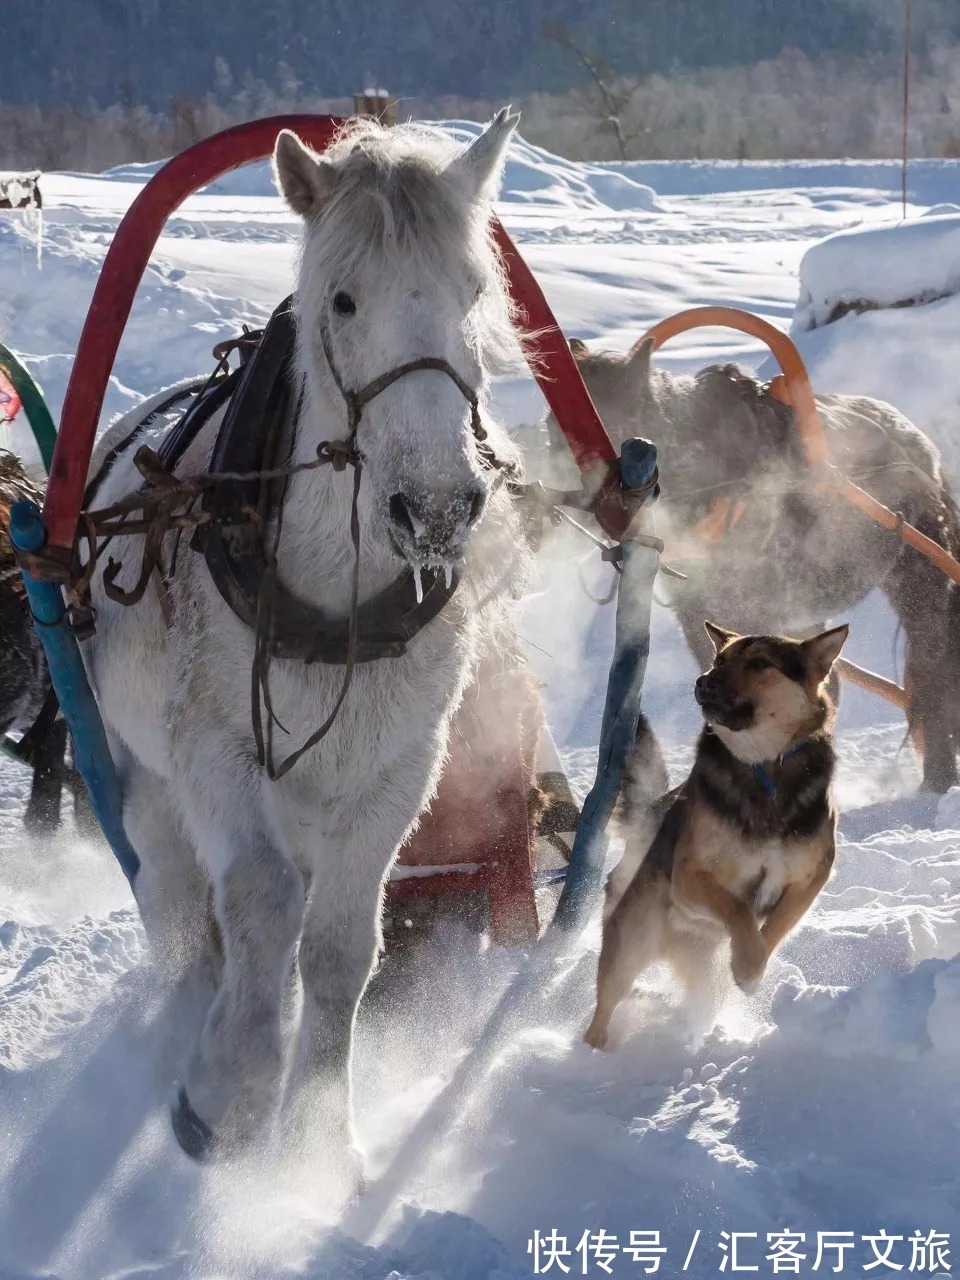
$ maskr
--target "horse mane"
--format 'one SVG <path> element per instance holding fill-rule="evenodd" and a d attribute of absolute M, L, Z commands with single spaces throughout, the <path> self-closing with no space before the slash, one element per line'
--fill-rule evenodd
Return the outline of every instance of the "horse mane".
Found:
<path fill-rule="evenodd" d="M 329 282 L 334 290 L 373 253 L 382 258 L 384 271 L 410 269 L 427 280 L 443 275 L 452 260 L 465 259 L 477 278 L 480 297 L 470 313 L 468 334 L 485 366 L 494 371 L 513 371 L 521 362 L 524 336 L 520 312 L 510 296 L 505 269 L 493 238 L 490 211 L 448 167 L 458 152 L 444 133 L 408 123 L 387 128 L 371 118 L 358 118 L 343 125 L 322 158 L 337 171 L 336 185 L 321 215 L 309 228 L 310 251 L 302 265 L 320 262 L 335 264 L 335 276 Z"/>

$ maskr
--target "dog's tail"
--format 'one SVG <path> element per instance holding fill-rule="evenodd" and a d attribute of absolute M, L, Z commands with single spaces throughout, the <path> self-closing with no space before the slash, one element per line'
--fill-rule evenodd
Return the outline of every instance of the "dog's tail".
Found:
<path fill-rule="evenodd" d="M 624 855 L 608 877 L 605 889 L 603 916 L 604 923 L 610 918 L 625 892 L 642 868 L 654 874 L 671 874 L 673 850 L 686 810 L 683 785 L 659 796 L 643 812 L 636 815 L 632 827 L 627 836 Z"/>
<path fill-rule="evenodd" d="M 605 920 L 632 877 L 663 816 L 661 801 L 667 800 L 668 775 L 659 745 L 646 718 L 641 714 L 632 751 L 620 779 L 618 795 L 611 821 L 611 834 L 627 840 L 627 853 L 608 878 L 604 916 Z M 579 821 L 580 813 L 564 773 L 560 767 L 541 771 L 529 793 L 528 806 L 531 831 L 546 842 L 568 862 Z M 632 853 L 639 844 L 639 857 Z"/>
<path fill-rule="evenodd" d="M 605 892 L 603 919 L 608 919 L 643 861 L 673 797 L 672 793 L 666 794 L 669 782 L 666 766 L 657 740 L 645 716 L 641 714 L 632 753 L 620 780 L 620 793 L 613 817 L 613 833 L 625 839 L 624 855 L 608 877 Z"/>
<path fill-rule="evenodd" d="M 613 817 L 615 834 L 625 836 L 667 790 L 669 783 L 668 774 L 659 744 L 645 716 L 641 712 L 633 748 L 620 780 L 620 790 Z"/>

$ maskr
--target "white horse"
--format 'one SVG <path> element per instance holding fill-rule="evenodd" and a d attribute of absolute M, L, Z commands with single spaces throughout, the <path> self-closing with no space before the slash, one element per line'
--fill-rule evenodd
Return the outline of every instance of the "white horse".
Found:
<path fill-rule="evenodd" d="M 484 412 L 489 371 L 519 357 L 515 317 L 490 232 L 490 205 L 517 117 L 504 110 L 472 144 L 460 150 L 425 130 L 354 122 L 321 157 L 286 130 L 277 139 L 274 160 L 277 187 L 304 223 L 296 292 L 297 362 L 304 396 L 291 461 L 315 460 L 319 442 L 350 436 L 345 397 L 404 365 L 430 356 L 446 363 L 461 381 L 435 366 L 404 373 L 365 404 L 355 440 L 363 461 L 359 496 L 361 601 L 405 574 L 438 565 L 460 565 L 461 585 L 446 608 L 415 637 L 404 655 L 359 665 L 333 728 L 290 772 L 273 782 L 257 762 L 250 716 L 254 632 L 224 603 L 201 556 L 180 547 L 172 571 L 170 625 L 153 590 L 132 608 L 107 599 L 98 575 L 92 590 L 98 629 L 84 651 L 124 784 L 126 830 L 143 864 L 135 891 L 155 953 L 182 985 L 206 979 L 211 995 L 205 1025 L 185 1066 L 173 1111 L 174 1130 L 190 1155 L 241 1149 L 278 1113 L 306 1117 L 323 1101 L 345 1162 L 354 1165 L 349 1082 L 352 1033 L 357 1006 L 378 952 L 382 892 L 392 858 L 433 795 L 444 760 L 450 721 L 481 653 L 496 637 L 505 599 L 518 592 L 526 570 L 523 538 L 508 495 L 483 462 L 469 392 L 476 391 L 492 451 L 519 467 L 519 452 Z M 354 473 L 327 467 L 298 474 L 288 485 L 278 557 L 280 577 L 300 598 L 344 618 L 350 607 L 354 550 L 350 530 Z M 342 687 L 343 667 L 275 659 L 270 684 L 273 709 L 293 751 L 327 718 Z M 96 499 L 103 507 L 138 488 L 132 445 L 112 465 Z M 222 413 L 216 414 L 179 464 L 178 474 L 195 474 L 207 467 Z M 113 425 L 98 448 L 90 474 L 159 397 Z M 137 576 L 142 546 L 129 537 L 110 548 L 124 566 L 118 584 L 128 588 Z M 163 432 L 149 426 L 136 442 L 156 445 Z"/>

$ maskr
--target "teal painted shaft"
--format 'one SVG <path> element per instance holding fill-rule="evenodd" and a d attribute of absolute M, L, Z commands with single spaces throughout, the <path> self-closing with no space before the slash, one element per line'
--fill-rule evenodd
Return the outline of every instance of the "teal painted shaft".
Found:
<path fill-rule="evenodd" d="M 65 620 L 65 609 L 61 587 L 53 582 L 36 580 L 24 569 L 23 577 L 35 624 L 46 655 L 49 672 L 74 743 L 74 763 L 84 780 L 93 810 L 128 881 L 133 889 L 140 863 L 124 831 L 122 792 L 97 703 L 89 683 L 75 634 Z M 46 534 L 41 511 L 34 502 L 21 500 L 11 507 L 10 534 L 13 545 L 19 552 L 36 553 L 45 546 Z"/>
<path fill-rule="evenodd" d="M 642 691 L 649 649 L 649 634 L 653 587 L 660 559 L 654 548 L 628 541 L 623 542 L 614 652 L 609 675 L 602 724 L 596 781 L 584 802 L 564 886 L 554 920 L 555 926 L 571 932 L 584 926 L 600 890 L 608 842 L 606 833 L 620 790 L 622 776 L 633 748 L 640 715 Z M 624 443 L 621 461 L 621 475 L 625 489 L 642 489 L 652 483 L 657 469 L 656 447 L 646 440 L 632 439 Z M 654 500 L 655 491 L 651 486 L 648 501 Z"/>

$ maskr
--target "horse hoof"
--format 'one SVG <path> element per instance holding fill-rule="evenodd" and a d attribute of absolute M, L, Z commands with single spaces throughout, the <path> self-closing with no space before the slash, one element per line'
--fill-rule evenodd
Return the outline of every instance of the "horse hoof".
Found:
<path fill-rule="evenodd" d="M 60 830 L 61 822 L 59 812 L 53 813 L 41 808 L 32 808 L 28 806 L 23 819 L 24 827 L 30 835 L 41 837 L 47 837 L 55 835 Z"/>
<path fill-rule="evenodd" d="M 174 1134 L 182 1150 L 191 1158 L 199 1162 L 205 1162 L 213 1157 L 215 1149 L 215 1133 L 197 1114 L 190 1103 L 185 1088 L 181 1085 L 178 1090 L 176 1103 L 171 1109 L 171 1118 Z"/>

